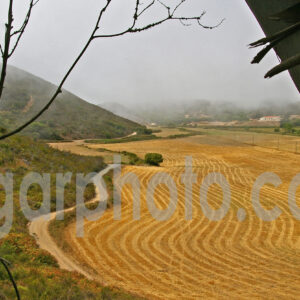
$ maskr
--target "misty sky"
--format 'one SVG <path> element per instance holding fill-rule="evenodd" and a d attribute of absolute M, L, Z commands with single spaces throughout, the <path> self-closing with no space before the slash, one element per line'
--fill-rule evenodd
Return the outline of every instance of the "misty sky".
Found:
<path fill-rule="evenodd" d="M 272 67 L 279 63 L 273 51 L 260 65 L 251 65 L 250 61 L 258 50 L 249 50 L 247 44 L 261 38 L 263 34 L 254 17 L 243 0 L 188 0 L 178 13 L 189 16 L 201 14 L 203 10 L 208 11 L 201 23 L 212 25 L 219 22 L 222 18 L 227 18 L 220 28 L 212 30 L 205 30 L 196 25 L 185 27 L 175 20 L 146 32 L 110 39 L 95 40 L 92 45 L 67 82 L 65 88 L 90 102 L 99 103 L 111 101 L 123 103 L 132 102 L 154 102 L 203 99 L 223 101 L 232 101 L 242 104 L 260 103 L 265 100 L 275 100 L 282 101 L 299 100 L 299 95 L 287 72 L 273 79 L 265 80 L 263 75 Z M 32 19 L 18 50 L 10 63 L 56 84 L 58 83 L 88 38 L 95 23 L 99 9 L 105 1 L 93 0 L 40 0 L 33 13 Z M 124 0 L 113 0 L 113 4 L 108 11 L 102 25 L 103 33 L 114 33 L 127 28 L 131 22 L 132 10 L 134 1 Z M 156 7 L 145 16 L 144 22 L 161 18 L 165 11 Z M 5 4 L 9 0 L 2 0 L 0 5 L 1 33 L 2 39 L 6 20 Z M 16 21 L 24 14 L 24 4 L 30 1 L 15 0 Z"/>

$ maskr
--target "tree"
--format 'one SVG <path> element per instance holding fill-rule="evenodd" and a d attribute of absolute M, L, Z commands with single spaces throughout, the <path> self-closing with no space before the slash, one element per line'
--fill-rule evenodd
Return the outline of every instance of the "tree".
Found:
<path fill-rule="evenodd" d="M 157 153 L 147 153 L 145 156 L 145 162 L 150 165 L 159 166 L 163 161 L 163 156 L 161 154 Z"/>
<path fill-rule="evenodd" d="M 287 133 L 292 133 L 293 129 L 293 125 L 290 123 L 284 123 L 283 126 L 282 126 L 286 134 Z"/>
<path fill-rule="evenodd" d="M 66 81 L 93 41 L 99 39 L 112 38 L 130 34 L 142 32 L 153 28 L 170 21 L 179 21 L 185 26 L 192 25 L 187 22 L 195 22 L 201 27 L 207 29 L 212 29 L 218 27 L 223 21 L 214 26 L 207 26 L 202 24 L 201 20 L 205 13 L 204 11 L 195 16 L 181 16 L 177 14 L 183 4 L 189 0 L 180 0 L 176 4 L 171 6 L 160 0 L 143 1 L 143 3 L 139 0 L 135 0 L 132 17 L 131 24 L 121 32 L 108 34 L 101 34 L 101 22 L 104 16 L 107 12 L 112 4 L 113 0 L 106 0 L 104 6 L 100 10 L 94 27 L 85 45 L 68 70 L 62 79 L 53 95 L 45 106 L 34 116 L 24 124 L 12 131 L 0 136 L 0 141 L 21 131 L 35 121 L 46 111 L 55 100 L 60 93 L 62 93 L 62 88 Z M 4 42 L 3 47 L 0 43 L 0 49 L 2 57 L 2 66 L 0 78 L 0 101 L 2 94 L 6 76 L 6 72 L 8 61 L 15 52 L 29 22 L 34 6 L 37 5 L 40 0 L 30 0 L 27 13 L 24 19 L 22 26 L 18 29 L 14 31 L 13 28 L 14 21 L 13 12 L 13 0 L 9 0 L 8 13 Z M 146 13 L 151 11 L 154 6 L 158 6 L 166 12 L 166 17 L 156 20 L 145 25 L 139 25 L 141 20 Z"/>

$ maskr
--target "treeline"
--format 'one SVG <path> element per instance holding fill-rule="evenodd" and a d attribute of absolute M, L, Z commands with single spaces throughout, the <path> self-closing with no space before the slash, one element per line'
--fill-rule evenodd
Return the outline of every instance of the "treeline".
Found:
<path fill-rule="evenodd" d="M 281 132 L 281 130 L 283 134 L 289 134 L 300 135 L 300 119 L 297 119 L 293 120 L 285 120 L 281 121 L 280 127 L 282 130 L 278 129 L 280 128 L 275 128 L 274 131 L 277 132 Z"/>

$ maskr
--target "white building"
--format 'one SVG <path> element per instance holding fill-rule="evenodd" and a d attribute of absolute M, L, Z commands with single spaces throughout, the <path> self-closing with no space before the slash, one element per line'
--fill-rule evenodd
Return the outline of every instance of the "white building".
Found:
<path fill-rule="evenodd" d="M 279 116 L 265 116 L 261 118 L 260 117 L 259 121 L 279 122 L 281 121 L 281 117 Z"/>

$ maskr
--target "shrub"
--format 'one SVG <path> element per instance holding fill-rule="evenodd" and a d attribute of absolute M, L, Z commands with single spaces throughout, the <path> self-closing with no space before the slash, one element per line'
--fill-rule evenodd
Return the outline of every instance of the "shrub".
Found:
<path fill-rule="evenodd" d="M 152 130 L 144 127 L 140 128 L 137 128 L 136 132 L 140 135 L 150 135 L 154 132 Z"/>
<path fill-rule="evenodd" d="M 7 129 L 3 127 L 0 127 L 0 133 L 3 134 L 7 133 Z"/>
<path fill-rule="evenodd" d="M 279 131 L 280 133 L 280 129 L 278 128 L 274 128 L 274 132 L 278 133 Z"/>
<path fill-rule="evenodd" d="M 145 156 L 145 162 L 150 165 L 159 166 L 159 164 L 163 162 L 163 156 L 161 154 L 155 153 L 147 153 Z"/>
<path fill-rule="evenodd" d="M 293 124 L 292 124 L 288 122 L 287 123 L 283 123 L 282 126 L 283 130 L 284 128 L 285 133 L 292 133 L 293 128 Z"/>

